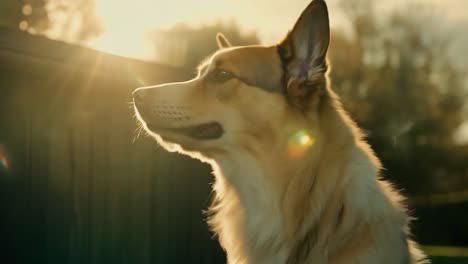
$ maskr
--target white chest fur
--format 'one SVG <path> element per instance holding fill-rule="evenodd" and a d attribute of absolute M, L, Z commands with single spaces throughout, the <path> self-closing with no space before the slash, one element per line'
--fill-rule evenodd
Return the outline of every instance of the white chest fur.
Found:
<path fill-rule="evenodd" d="M 226 249 L 230 263 L 285 263 L 288 251 L 280 246 L 281 236 L 282 218 L 277 198 L 268 182 L 264 171 L 247 155 L 242 155 L 236 155 L 236 159 L 225 157 L 219 159 L 214 167 L 217 180 L 214 186 L 219 203 L 215 211 L 214 221 L 209 221 L 213 228 L 218 233 L 222 246 Z"/>

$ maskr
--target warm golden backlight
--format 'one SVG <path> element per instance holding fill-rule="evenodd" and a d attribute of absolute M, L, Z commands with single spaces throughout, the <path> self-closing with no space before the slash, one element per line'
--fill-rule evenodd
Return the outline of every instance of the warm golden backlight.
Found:
<path fill-rule="evenodd" d="M 256 31 L 263 42 L 276 42 L 288 29 L 302 9 L 306 6 L 309 0 L 297 0 L 292 3 L 276 0 L 269 1 L 225 0 L 200 0 L 196 1 L 178 0 L 139 0 L 135 1 L 121 0 L 97 0 L 97 11 L 105 26 L 105 32 L 100 36 L 89 43 L 92 47 L 111 53 L 145 59 L 149 59 L 151 48 L 150 44 L 145 42 L 145 32 L 149 29 L 155 28 L 160 29 L 167 29 L 177 24 L 182 23 L 192 26 L 214 23 L 220 21 L 227 23 L 234 21 L 245 31 Z M 277 10 L 282 10 L 282 14 L 278 14 Z"/>
<path fill-rule="evenodd" d="M 92 40 L 89 45 L 100 50 L 116 54 L 146 59 L 151 59 L 151 47 L 149 43 L 145 43 L 144 32 L 150 28 L 166 29 L 180 23 L 196 26 L 221 21 L 228 23 L 234 21 L 245 31 L 256 31 L 261 41 L 265 43 L 273 43 L 282 38 L 297 17 L 310 0 L 296 0 L 292 1 L 276 0 L 199 0 L 195 1 L 183 0 L 96 0 L 98 14 L 102 19 L 105 26 L 105 32 L 96 39 Z M 387 10 L 407 6 L 412 3 L 423 3 L 432 5 L 439 12 L 454 20 L 462 20 L 468 18 L 468 11 L 465 7 L 465 0 L 452 0 L 448 1 L 442 0 L 395 0 L 391 1 L 379 1 L 379 10 Z M 331 23 L 333 28 L 339 28 L 348 29 L 349 23 L 340 7 L 341 0 L 328 0 L 328 4 L 330 8 Z"/>

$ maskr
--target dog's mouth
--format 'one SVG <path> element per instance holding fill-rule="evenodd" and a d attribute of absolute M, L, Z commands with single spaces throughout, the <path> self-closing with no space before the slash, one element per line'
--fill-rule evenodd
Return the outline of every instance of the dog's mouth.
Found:
<path fill-rule="evenodd" d="M 198 140 L 211 140 L 218 139 L 222 136 L 224 132 L 223 128 L 221 124 L 217 122 L 212 122 L 208 123 L 203 124 L 184 127 L 170 128 L 166 127 L 162 127 L 152 124 L 147 124 L 148 129 L 154 132 L 167 131 L 173 133 L 184 135 Z"/>

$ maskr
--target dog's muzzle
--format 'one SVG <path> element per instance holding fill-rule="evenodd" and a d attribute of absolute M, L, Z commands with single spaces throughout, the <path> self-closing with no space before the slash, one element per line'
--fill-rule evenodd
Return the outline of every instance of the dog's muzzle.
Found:
<path fill-rule="evenodd" d="M 186 112 L 183 107 L 164 104 L 160 104 L 154 103 L 154 99 L 150 89 L 138 89 L 133 92 L 133 99 L 136 110 L 139 114 L 141 120 L 145 123 L 148 130 L 158 134 L 163 132 L 184 135 L 199 140 L 212 140 L 220 138 L 224 134 L 224 130 L 222 126 L 219 122 L 212 122 L 190 125 L 185 124 L 192 119 Z"/>

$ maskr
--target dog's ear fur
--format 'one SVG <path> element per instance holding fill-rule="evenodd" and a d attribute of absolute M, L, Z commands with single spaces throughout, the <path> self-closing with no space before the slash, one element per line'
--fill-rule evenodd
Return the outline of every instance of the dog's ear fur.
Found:
<path fill-rule="evenodd" d="M 328 11 L 327 6 L 324 0 L 313 0 L 303 12 L 293 28 L 282 42 L 278 46 L 278 51 L 282 60 L 284 72 L 284 82 L 286 86 L 286 94 L 293 104 L 302 106 L 309 96 L 311 94 L 326 83 L 326 79 L 325 75 L 328 67 L 326 57 L 330 39 L 330 33 Z"/>
<path fill-rule="evenodd" d="M 220 49 L 227 48 L 232 46 L 229 40 L 221 33 L 217 33 L 216 38 L 218 46 Z"/>

